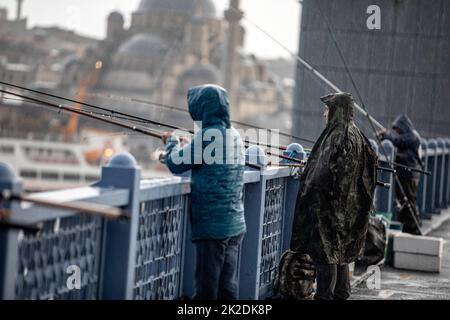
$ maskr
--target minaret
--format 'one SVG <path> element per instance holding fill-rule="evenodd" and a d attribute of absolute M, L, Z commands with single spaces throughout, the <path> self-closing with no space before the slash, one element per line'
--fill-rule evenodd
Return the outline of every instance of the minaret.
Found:
<path fill-rule="evenodd" d="M 22 7 L 23 0 L 17 0 L 17 8 L 16 15 L 17 13 L 16 20 L 19 21 L 21 19 Z"/>
<path fill-rule="evenodd" d="M 228 23 L 228 31 L 227 38 L 224 77 L 224 87 L 228 90 L 231 107 L 234 118 L 239 118 L 239 103 L 238 96 L 239 74 L 239 59 L 237 50 L 239 46 L 241 29 L 240 26 L 240 21 L 243 17 L 243 13 L 239 8 L 239 4 L 240 0 L 230 0 L 230 8 L 225 11 L 225 18 Z"/>
<path fill-rule="evenodd" d="M 106 36 L 108 40 L 113 41 L 117 41 L 121 39 L 124 33 L 124 19 L 122 14 L 117 11 L 113 11 L 108 15 L 107 22 L 107 29 Z"/>

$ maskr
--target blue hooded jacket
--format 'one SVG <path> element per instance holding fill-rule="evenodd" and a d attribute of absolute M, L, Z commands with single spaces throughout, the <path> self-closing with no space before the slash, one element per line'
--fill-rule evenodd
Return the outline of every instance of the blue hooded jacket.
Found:
<path fill-rule="evenodd" d="M 197 131 L 190 143 L 181 148 L 178 138 L 172 135 L 166 145 L 166 163 L 170 171 L 176 175 L 191 170 L 191 213 L 190 217 L 192 240 L 209 239 L 223 239 L 241 234 L 246 231 L 243 204 L 243 176 L 245 165 L 244 149 L 243 142 L 239 134 L 230 124 L 229 102 L 226 90 L 216 85 L 206 85 L 188 89 L 188 100 L 189 112 L 193 120 L 200 124 L 202 129 Z"/>
<path fill-rule="evenodd" d="M 416 130 L 415 130 L 411 121 L 406 115 L 399 115 L 394 121 L 391 128 L 400 130 L 399 134 L 394 131 L 387 132 L 382 138 L 390 140 L 397 149 L 396 158 L 396 162 L 414 168 L 420 168 L 419 159 L 419 149 L 421 141 L 420 136 Z M 419 174 L 400 168 L 396 168 L 397 172 L 399 176 L 408 179 L 413 179 L 418 180 Z"/>

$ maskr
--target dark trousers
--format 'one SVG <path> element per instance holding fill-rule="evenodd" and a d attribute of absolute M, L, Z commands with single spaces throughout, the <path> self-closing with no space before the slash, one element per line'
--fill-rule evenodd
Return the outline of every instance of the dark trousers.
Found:
<path fill-rule="evenodd" d="M 411 213 L 407 205 L 404 205 L 404 200 L 400 191 L 399 187 L 396 182 L 396 187 L 395 189 L 397 201 L 402 205 L 402 209 L 397 213 L 397 220 L 403 224 L 403 232 L 414 234 L 421 234 L 416 224 L 412 215 L 414 215 L 418 223 L 419 221 L 419 211 L 416 204 L 417 190 L 418 186 L 417 182 L 413 179 L 399 177 L 399 180 L 402 186 L 412 211 Z"/>
<path fill-rule="evenodd" d="M 194 300 L 234 300 L 238 299 L 238 281 L 237 266 L 238 262 L 239 246 L 242 241 L 244 234 L 220 240 L 216 239 L 198 240 L 194 242 L 196 249 L 195 291 Z"/>
<path fill-rule="evenodd" d="M 342 265 L 330 264 L 332 265 L 324 264 L 316 264 L 316 274 L 317 286 L 316 293 L 313 299 L 320 300 L 344 300 L 350 298 L 351 290 L 349 274 L 349 269 L 348 264 Z"/>

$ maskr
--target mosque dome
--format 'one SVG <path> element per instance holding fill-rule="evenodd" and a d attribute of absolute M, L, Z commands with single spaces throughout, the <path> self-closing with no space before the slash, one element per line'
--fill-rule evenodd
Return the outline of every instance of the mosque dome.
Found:
<path fill-rule="evenodd" d="M 206 18 L 215 18 L 217 14 L 216 8 L 212 0 L 142 0 L 138 8 L 137 12 L 167 12 L 187 14 L 193 15 L 195 13 L 193 7 L 195 5 L 197 6 L 196 10 L 200 11 L 201 15 Z"/>
<path fill-rule="evenodd" d="M 181 77 L 185 79 L 187 78 L 191 79 L 193 78 L 197 79 L 202 80 L 206 83 L 220 83 L 222 77 L 221 73 L 217 67 L 211 64 L 197 64 L 186 70 Z"/>
<path fill-rule="evenodd" d="M 169 48 L 166 42 L 157 36 L 150 34 L 145 34 L 141 33 L 135 35 L 125 42 L 119 47 L 117 53 L 121 55 L 144 56 L 158 54 L 164 55 Z"/>
<path fill-rule="evenodd" d="M 204 84 L 221 84 L 222 80 L 222 75 L 219 69 L 215 66 L 211 64 L 205 64 L 199 63 L 187 69 L 181 76 L 179 81 L 178 90 L 178 94 L 185 95 L 187 91 L 190 87 L 196 86 Z"/>
<path fill-rule="evenodd" d="M 113 57 L 111 67 L 102 79 L 102 86 L 109 89 L 135 91 L 148 91 L 155 83 L 155 76 L 161 68 L 161 64 L 165 56 L 170 49 L 166 42 L 156 35 L 144 33 L 140 33 L 133 36 L 120 45 Z"/>

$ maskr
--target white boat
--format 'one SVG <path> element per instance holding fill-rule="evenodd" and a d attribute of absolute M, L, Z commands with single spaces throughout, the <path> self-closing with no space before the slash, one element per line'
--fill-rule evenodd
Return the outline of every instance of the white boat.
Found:
<path fill-rule="evenodd" d="M 19 176 L 23 178 L 25 189 L 34 191 L 65 188 L 89 184 L 99 179 L 100 175 L 100 166 L 88 163 L 84 155 L 87 147 L 81 144 L 36 140 L 32 140 L 13 138 L 0 138 L 0 161 L 10 164 L 15 170 Z"/>
<path fill-rule="evenodd" d="M 81 143 L 60 142 L 28 139 L 0 137 L 0 161 L 11 165 L 24 182 L 25 191 L 38 191 L 77 187 L 90 184 L 100 179 L 101 165 L 106 164 L 113 155 L 123 151 L 127 151 L 125 138 L 121 136 L 96 135 L 92 132 L 83 132 L 84 136 Z M 163 177 L 171 175 L 162 167 L 160 170 L 143 170 L 142 176 L 146 178 Z"/>

